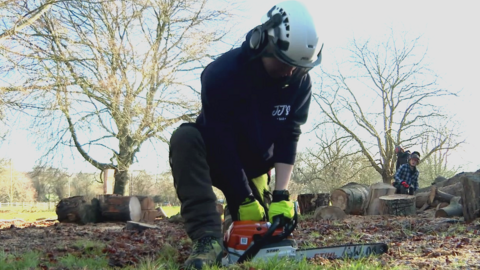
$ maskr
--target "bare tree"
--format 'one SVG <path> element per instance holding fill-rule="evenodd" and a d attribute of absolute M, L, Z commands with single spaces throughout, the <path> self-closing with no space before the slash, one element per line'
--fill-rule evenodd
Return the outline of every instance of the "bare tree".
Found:
<path fill-rule="evenodd" d="M 74 147 L 86 161 L 100 170 L 115 168 L 115 194 L 124 194 L 128 176 L 128 171 L 141 147 L 146 142 L 167 141 L 165 130 L 181 121 L 189 121 L 199 112 L 198 93 L 189 81 L 197 78 L 201 69 L 212 56 L 211 46 L 220 40 L 228 30 L 230 14 L 217 1 L 215 7 L 207 0 L 166 0 L 95 1 L 73 0 L 53 3 L 47 12 L 25 27 L 23 32 L 11 34 L 14 41 L 8 50 L 11 55 L 16 55 L 11 62 L 16 70 L 21 70 L 26 79 L 17 83 L 17 87 L 35 93 L 29 100 L 37 106 L 35 127 L 40 128 L 47 157 L 52 157 L 64 147 Z"/>
<path fill-rule="evenodd" d="M 390 183 L 393 178 L 396 157 L 394 151 L 395 145 L 402 145 L 407 148 L 421 143 L 421 138 L 435 131 L 435 127 L 429 126 L 427 119 L 435 119 L 443 121 L 444 126 L 448 121 L 447 113 L 434 104 L 441 98 L 449 98 L 455 94 L 449 91 L 438 87 L 436 77 L 427 67 L 425 61 L 426 51 L 417 55 L 420 50 L 419 38 L 408 40 L 405 35 L 399 40 L 392 32 L 388 39 L 376 45 L 368 41 L 363 43 L 354 40 L 350 48 L 351 57 L 349 74 L 339 69 L 334 73 L 325 73 L 325 80 L 320 87 L 320 93 L 314 94 L 314 98 L 324 115 L 326 120 L 318 125 L 331 122 L 339 127 L 353 138 L 358 148 L 368 160 L 372 167 L 382 176 L 383 182 Z M 433 146 L 425 156 L 429 156 L 435 152 L 455 148 L 461 142 L 455 142 L 456 135 L 452 130 Z M 452 138 L 451 144 L 446 144 L 448 138 Z"/>
<path fill-rule="evenodd" d="M 447 178 L 453 177 L 460 169 L 460 166 L 452 165 L 448 160 L 452 152 L 450 147 L 455 146 L 456 142 L 448 136 L 451 132 L 449 131 L 452 127 L 447 128 L 445 125 L 434 132 L 424 135 L 421 139 L 421 153 L 430 153 L 424 157 L 422 156 L 422 161 L 419 167 L 420 174 L 419 181 L 420 186 L 427 186 L 431 185 L 435 178 L 439 176 Z M 441 144 L 446 145 L 445 149 L 432 152 L 431 149 Z"/>
<path fill-rule="evenodd" d="M 333 189 L 343 185 L 349 182 L 354 182 L 370 184 L 377 180 L 372 173 L 373 169 L 366 159 L 358 151 L 352 150 L 352 138 L 347 134 L 341 135 L 342 131 L 334 126 L 331 130 L 327 129 L 329 125 L 324 125 L 321 130 L 316 131 L 315 145 L 306 149 L 302 152 L 298 154 L 292 178 L 293 182 L 292 188 L 299 193 L 311 192 L 315 193 L 320 192 L 329 192 Z"/>

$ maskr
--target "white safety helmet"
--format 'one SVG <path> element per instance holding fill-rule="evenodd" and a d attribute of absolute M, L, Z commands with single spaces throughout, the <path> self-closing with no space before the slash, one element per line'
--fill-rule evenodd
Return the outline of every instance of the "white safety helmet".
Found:
<path fill-rule="evenodd" d="M 281 2 L 270 9 L 267 14 L 262 17 L 262 25 L 253 30 L 252 37 L 250 41 L 250 45 L 252 49 L 256 49 L 262 44 L 266 44 L 265 38 L 268 38 L 268 44 L 275 57 L 287 64 L 296 67 L 308 70 L 320 64 L 321 60 L 321 53 L 323 45 L 320 44 L 318 34 L 313 19 L 305 5 L 298 1 L 291 0 L 289 1 Z M 268 37 L 263 36 L 267 33 Z"/>

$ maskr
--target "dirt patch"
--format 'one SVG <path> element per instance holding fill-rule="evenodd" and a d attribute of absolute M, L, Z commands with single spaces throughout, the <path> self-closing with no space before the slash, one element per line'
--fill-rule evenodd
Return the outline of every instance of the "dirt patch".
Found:
<path fill-rule="evenodd" d="M 397 266 L 415 269 L 450 269 L 455 268 L 480 269 L 480 222 L 477 220 L 470 224 L 464 224 L 461 219 L 433 219 L 433 210 L 417 217 L 365 216 L 347 216 L 345 220 L 338 222 L 317 221 L 310 217 L 301 220 L 294 235 L 299 246 L 307 247 L 337 245 L 351 243 L 382 242 L 389 246 L 389 252 L 377 258 L 385 267 Z M 191 244 L 183 229 L 183 225 L 161 219 L 154 221 L 159 230 L 147 230 L 141 233 L 124 230 L 125 223 L 102 223 L 86 225 L 63 224 L 53 221 L 39 221 L 31 223 L 18 221 L 0 222 L 0 249 L 7 253 L 21 253 L 32 250 L 40 252 L 49 258 L 70 254 L 81 256 L 82 251 L 78 244 L 79 241 L 97 241 L 105 244 L 102 252 L 108 256 L 110 265 L 120 267 L 135 264 L 145 257 L 157 257 L 165 250 L 173 250 L 178 263 L 182 263 L 188 256 Z M 323 264 L 334 264 L 336 262 L 312 260 L 312 263 Z"/>

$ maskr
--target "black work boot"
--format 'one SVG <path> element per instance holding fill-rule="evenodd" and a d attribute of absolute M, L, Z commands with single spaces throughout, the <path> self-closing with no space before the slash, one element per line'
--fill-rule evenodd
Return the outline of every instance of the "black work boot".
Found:
<path fill-rule="evenodd" d="M 221 240 L 211 236 L 207 236 L 193 242 L 192 252 L 188 259 L 186 260 L 184 265 L 185 269 L 201 269 L 205 266 L 220 265 L 222 258 L 224 254 L 224 249 L 223 244 Z"/>

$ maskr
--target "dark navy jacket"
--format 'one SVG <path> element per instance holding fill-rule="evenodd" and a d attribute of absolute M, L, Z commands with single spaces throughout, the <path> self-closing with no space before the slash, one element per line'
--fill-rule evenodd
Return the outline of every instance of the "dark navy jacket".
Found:
<path fill-rule="evenodd" d="M 308 74 L 295 82 L 291 82 L 286 86 L 275 81 L 268 76 L 259 57 L 253 60 L 245 42 L 241 48 L 234 49 L 222 55 L 206 67 L 201 76 L 201 92 L 202 110 L 196 122 L 207 147 L 207 157 L 213 182 L 227 181 L 226 185 L 234 191 L 235 201 L 240 202 L 248 196 L 251 192 L 247 179 L 251 179 L 267 172 L 277 163 L 294 164 L 298 139 L 301 133 L 300 126 L 306 122 L 311 98 L 311 80 Z M 273 144 L 273 155 L 268 151 Z"/>

